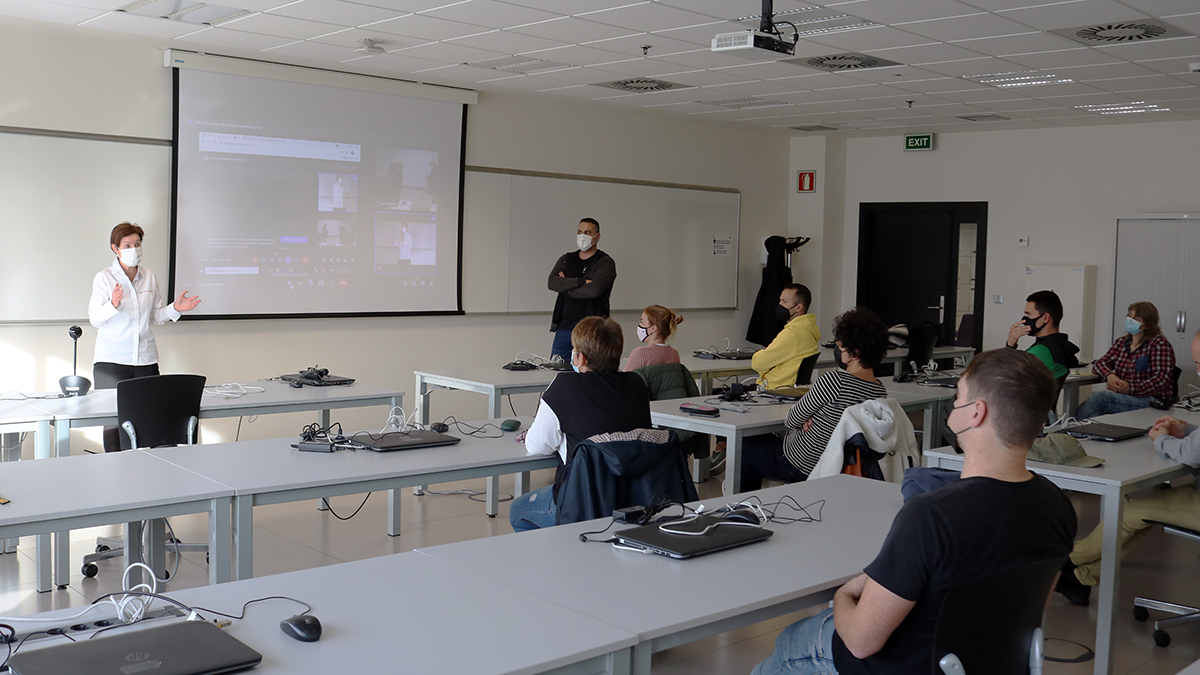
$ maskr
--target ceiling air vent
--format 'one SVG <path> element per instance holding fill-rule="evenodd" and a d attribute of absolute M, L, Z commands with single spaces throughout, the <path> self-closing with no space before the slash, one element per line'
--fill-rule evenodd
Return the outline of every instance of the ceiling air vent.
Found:
<path fill-rule="evenodd" d="M 899 66 L 903 64 L 881 58 L 855 53 L 838 54 L 806 58 L 790 59 L 784 62 L 827 71 L 839 71 L 858 70 L 883 67 Z"/>
<path fill-rule="evenodd" d="M 1135 20 L 1124 22 L 1117 22 L 1048 31 L 1074 42 L 1090 46 L 1138 42 L 1190 36 L 1190 34 L 1158 20 Z"/>
<path fill-rule="evenodd" d="M 839 130 L 835 127 L 820 125 L 809 125 L 805 126 L 792 126 L 787 128 L 795 130 L 809 132 L 816 132 L 835 131 Z"/>
<path fill-rule="evenodd" d="M 598 83 L 593 85 L 610 88 L 628 92 L 645 93 L 685 88 L 686 85 L 665 81 L 647 78 L 632 78 L 628 79 Z"/>
<path fill-rule="evenodd" d="M 577 66 L 527 56 L 513 55 L 508 55 L 470 61 L 463 64 L 477 67 L 495 70 L 508 73 L 516 73 L 528 75 L 572 68 Z"/>
<path fill-rule="evenodd" d="M 1006 121 L 1010 120 L 1010 118 L 995 114 L 980 114 L 978 115 L 972 115 L 958 116 L 958 119 L 960 119 L 972 122 L 983 122 Z"/>

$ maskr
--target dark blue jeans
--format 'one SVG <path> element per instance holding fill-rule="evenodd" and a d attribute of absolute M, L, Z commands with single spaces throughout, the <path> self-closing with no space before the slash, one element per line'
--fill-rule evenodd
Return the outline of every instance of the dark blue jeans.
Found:
<path fill-rule="evenodd" d="M 510 505 L 509 515 L 510 523 L 515 532 L 520 532 L 554 526 L 556 521 L 556 508 L 553 499 L 553 486 L 551 485 L 524 494 L 514 499 Z"/>
<path fill-rule="evenodd" d="M 783 440 L 772 434 L 745 437 L 742 442 L 741 475 L 741 485 L 738 492 L 745 492 L 761 489 L 763 479 L 781 480 L 790 483 L 806 480 L 807 476 L 788 461 L 783 451 Z"/>
<path fill-rule="evenodd" d="M 572 350 L 571 337 L 572 329 L 563 329 L 554 332 L 554 336 L 551 353 L 551 359 L 555 355 L 561 356 L 563 361 L 569 363 L 571 362 L 571 354 Z"/>

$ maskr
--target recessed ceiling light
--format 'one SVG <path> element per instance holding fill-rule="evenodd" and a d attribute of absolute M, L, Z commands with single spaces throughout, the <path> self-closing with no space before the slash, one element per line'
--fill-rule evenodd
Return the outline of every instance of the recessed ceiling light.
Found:
<path fill-rule="evenodd" d="M 1169 108 L 1160 107 L 1155 104 L 1147 104 L 1141 101 L 1137 102 L 1110 104 L 1079 105 L 1074 108 L 1103 115 L 1160 112 L 1170 111 Z"/>
<path fill-rule="evenodd" d="M 202 9 L 208 6 L 207 3 L 199 3 L 174 11 L 164 16 L 163 18 L 170 19 L 175 19 L 194 11 Z"/>
<path fill-rule="evenodd" d="M 961 78 L 969 81 L 1001 88 L 1067 83 L 1075 82 L 1071 78 L 1062 78 L 1052 73 L 1033 70 L 1027 71 L 1016 71 L 1009 73 L 998 73 L 989 75 L 967 76 Z"/>
<path fill-rule="evenodd" d="M 1004 121 L 1010 120 L 1010 118 L 995 114 L 980 114 L 978 115 L 970 115 L 958 116 L 958 119 L 960 119 L 972 122 L 981 122 Z"/>
<path fill-rule="evenodd" d="M 695 101 L 698 103 L 721 106 L 734 109 L 743 110 L 787 106 L 792 104 L 753 96 L 730 97 L 729 98 L 701 101 Z"/>

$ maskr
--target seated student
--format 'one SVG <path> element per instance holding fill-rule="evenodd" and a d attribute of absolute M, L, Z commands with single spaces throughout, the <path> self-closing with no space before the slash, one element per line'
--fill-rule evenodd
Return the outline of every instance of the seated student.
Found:
<path fill-rule="evenodd" d="M 1079 366 L 1077 355 L 1080 349 L 1068 340 L 1068 336 L 1058 330 L 1063 316 L 1063 307 L 1059 296 L 1051 290 L 1043 290 L 1028 295 L 1023 318 L 1010 328 L 1007 344 L 1009 348 L 1016 349 L 1019 338 L 1026 336 L 1036 336 L 1036 341 L 1027 351 L 1043 362 L 1051 371 L 1052 376 L 1057 379 L 1066 376 L 1070 369 Z"/>
<path fill-rule="evenodd" d="M 648 390 L 643 379 L 636 373 L 619 372 L 618 367 L 623 348 L 622 327 L 615 321 L 606 317 L 586 317 L 575 326 L 571 334 L 573 372 L 560 373 L 543 395 L 534 421 L 528 430 L 524 441 L 529 455 L 559 454 L 560 462 L 554 485 L 541 488 L 514 499 L 510 508 L 509 518 L 514 530 L 519 531 L 554 526 L 556 493 L 565 476 L 564 469 L 578 444 L 595 435 L 651 427 Z"/>
<path fill-rule="evenodd" d="M 965 455 L 961 480 L 908 500 L 895 518 L 879 554 L 863 573 L 836 591 L 831 609 L 787 627 L 777 639 L 774 653 L 755 668 L 754 675 L 879 673 L 925 675 L 936 671 L 931 647 L 945 591 L 961 584 L 1002 574 L 1036 562 L 1064 557 L 1070 550 L 1077 526 L 1075 511 L 1067 498 L 1052 482 L 1025 469 L 1026 453 L 1041 430 L 1054 388 L 1050 374 L 1034 356 L 1002 348 L 974 357 L 960 382 L 948 425 L 956 431 Z"/>
<path fill-rule="evenodd" d="M 667 346 L 666 342 L 674 332 L 674 327 L 683 322 L 683 317 L 675 314 L 669 309 L 660 305 L 652 305 L 646 308 L 641 315 L 637 329 L 639 340 L 647 345 L 633 349 L 626 363 L 624 370 L 631 371 L 644 366 L 659 364 L 680 364 L 679 354 L 673 347 Z"/>
<path fill-rule="evenodd" d="M 752 368 L 759 373 L 758 383 L 767 389 L 795 386 L 800 365 L 803 359 L 819 352 L 820 332 L 814 316 L 808 312 L 811 305 L 811 292 L 802 284 L 788 284 L 781 290 L 779 305 L 774 309 L 778 319 L 787 321 L 786 325 L 768 346 L 754 354 L 751 361 Z"/>
<path fill-rule="evenodd" d="M 1105 355 L 1093 363 L 1093 374 L 1107 379 L 1107 390 L 1095 391 L 1079 406 L 1075 416 L 1081 419 L 1146 408 L 1154 398 L 1171 399 L 1173 394 L 1172 375 L 1176 359 L 1170 342 L 1163 336 L 1160 328 L 1158 311 L 1152 303 L 1143 301 L 1130 304 L 1124 324 L 1128 334 L 1117 339 Z"/>
<path fill-rule="evenodd" d="M 839 368 L 826 371 L 816 378 L 811 388 L 790 410 L 785 423 L 790 430 L 785 440 L 771 434 L 746 437 L 743 441 L 741 492 L 760 489 L 764 478 L 793 482 L 805 480 L 821 457 L 846 408 L 867 400 L 885 398 L 888 394 L 873 372 L 886 353 L 888 342 L 887 325 L 873 312 L 864 308 L 856 308 L 836 318 L 834 328 L 835 347 L 834 356 Z"/>
<path fill-rule="evenodd" d="M 1119 557 L 1123 560 L 1138 546 L 1153 526 L 1145 520 L 1156 521 L 1200 531 L 1200 481 L 1191 484 L 1126 498 L 1123 511 L 1118 543 Z M 1103 533 L 1102 522 L 1086 537 L 1076 543 L 1055 589 L 1074 604 L 1085 605 L 1089 603 L 1091 587 L 1099 584 Z M 1156 421 L 1149 434 L 1158 452 L 1178 462 L 1200 469 L 1200 434 L 1195 426 L 1169 416 L 1163 416 Z M 1198 374 L 1200 374 L 1200 333 L 1196 333 L 1191 344 L 1191 352 Z"/>

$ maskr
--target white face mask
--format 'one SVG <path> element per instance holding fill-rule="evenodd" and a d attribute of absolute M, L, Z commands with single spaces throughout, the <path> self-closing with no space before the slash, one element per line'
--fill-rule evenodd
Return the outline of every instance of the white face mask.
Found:
<path fill-rule="evenodd" d="M 637 335 L 640 342 L 645 342 L 648 336 L 648 328 L 645 328 L 639 325 L 637 328 Z"/>
<path fill-rule="evenodd" d="M 591 236 L 584 234 L 577 234 L 577 245 L 580 251 L 585 251 L 591 248 L 593 244 L 593 239 Z"/>
<path fill-rule="evenodd" d="M 142 257 L 142 250 L 140 246 L 139 247 L 120 249 L 120 261 L 127 267 L 137 267 L 139 264 Z"/>

